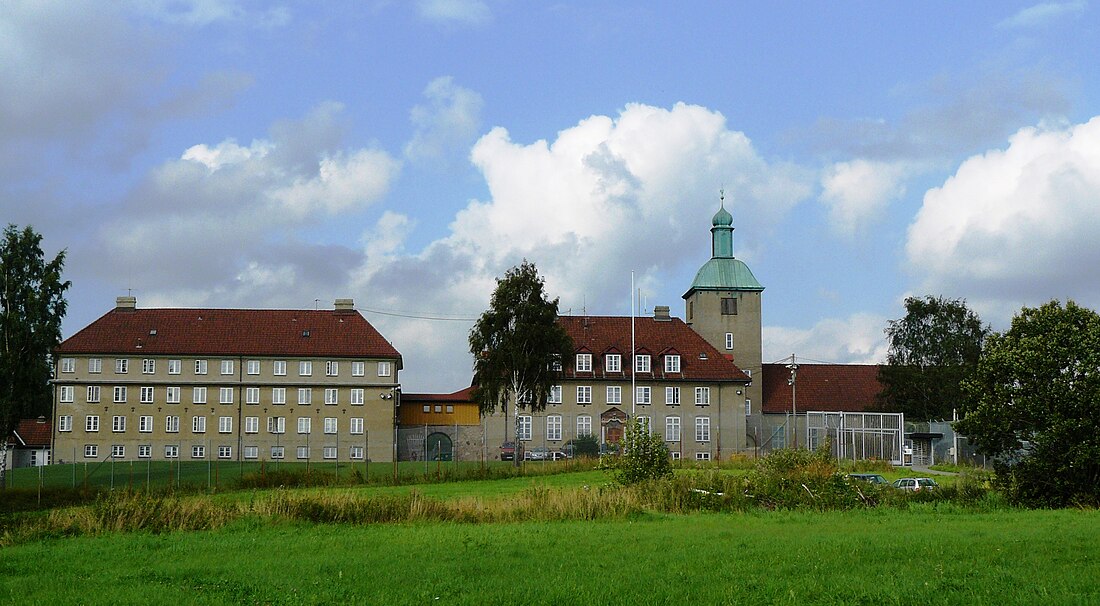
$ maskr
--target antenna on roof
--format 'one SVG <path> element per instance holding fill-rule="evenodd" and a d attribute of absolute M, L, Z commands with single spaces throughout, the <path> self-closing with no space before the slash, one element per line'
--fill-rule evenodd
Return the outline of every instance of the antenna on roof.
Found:
<path fill-rule="evenodd" d="M 319 303 L 320 299 L 319 298 L 315 298 L 315 310 L 319 310 Z"/>

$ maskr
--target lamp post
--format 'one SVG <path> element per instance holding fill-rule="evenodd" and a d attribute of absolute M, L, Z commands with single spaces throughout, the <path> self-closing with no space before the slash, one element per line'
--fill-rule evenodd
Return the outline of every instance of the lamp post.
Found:
<path fill-rule="evenodd" d="M 398 414 L 400 403 L 400 386 L 395 386 L 388 392 L 384 392 L 379 396 L 383 400 L 394 400 L 393 413 L 393 447 L 392 451 L 393 471 L 393 482 L 396 486 L 398 479 Z M 365 460 L 367 457 L 367 453 L 364 453 Z"/>
<path fill-rule="evenodd" d="M 798 449 L 798 430 L 797 415 L 796 392 L 796 381 L 798 366 L 795 360 L 795 356 L 792 352 L 791 359 L 791 363 L 786 366 L 790 371 L 790 375 L 788 382 L 792 390 L 792 411 L 794 423 L 794 448 Z"/>

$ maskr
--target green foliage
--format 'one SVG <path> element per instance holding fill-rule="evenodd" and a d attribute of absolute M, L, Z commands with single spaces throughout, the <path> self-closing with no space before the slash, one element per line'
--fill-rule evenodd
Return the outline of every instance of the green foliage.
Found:
<path fill-rule="evenodd" d="M 659 434 L 650 431 L 640 418 L 636 418 L 627 424 L 621 444 L 622 455 L 605 457 L 601 464 L 611 471 L 616 480 L 621 484 L 628 485 L 649 480 L 664 478 L 672 475 L 669 449 Z"/>
<path fill-rule="evenodd" d="M 569 440 L 565 446 L 572 446 L 574 457 L 597 457 L 599 454 L 599 443 L 597 438 L 591 434 L 582 434 L 573 439 Z"/>
<path fill-rule="evenodd" d="M 909 297 L 905 300 L 906 314 L 903 318 L 890 321 L 885 331 L 890 344 L 887 364 L 880 367 L 879 380 L 884 385 L 879 404 L 886 410 L 904 413 L 908 419 L 938 420 L 952 418 L 952 410 L 961 404 L 962 396 L 960 384 L 974 369 L 980 357 L 984 340 L 989 334 L 989 330 L 963 300 L 928 296 L 924 298 Z"/>
<path fill-rule="evenodd" d="M 980 451 L 995 458 L 996 483 L 1012 502 L 1033 506 L 1100 505 L 1100 314 L 1069 301 L 1064 307 L 1054 300 L 1038 308 L 1025 308 L 1015 317 L 1008 332 L 991 336 L 973 378 L 963 385 L 969 398 L 962 419 L 955 428 L 976 442 Z"/>
<path fill-rule="evenodd" d="M 503 278 L 498 280 L 488 309 L 480 317 L 469 333 L 470 351 L 474 358 L 474 397 L 484 414 L 507 409 L 508 403 L 515 402 L 519 408 L 528 408 L 537 412 L 545 407 L 551 387 L 561 376 L 560 365 L 573 351 L 573 341 L 558 322 L 558 298 L 550 300 L 544 291 L 544 281 L 539 275 L 535 266 L 525 260 L 521 265 L 508 270 Z"/>

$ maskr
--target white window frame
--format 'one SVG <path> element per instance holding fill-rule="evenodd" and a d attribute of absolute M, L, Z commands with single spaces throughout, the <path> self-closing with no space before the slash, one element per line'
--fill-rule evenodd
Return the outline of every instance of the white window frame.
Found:
<path fill-rule="evenodd" d="M 59 387 L 59 401 L 63 403 L 73 403 L 75 398 L 75 387 L 70 385 L 64 385 Z"/>
<path fill-rule="evenodd" d="M 351 388 L 349 397 L 350 401 L 350 405 L 354 405 L 359 406 L 364 405 L 365 401 L 365 390 L 362 388 Z"/>
<path fill-rule="evenodd" d="M 680 393 L 680 387 L 665 387 L 665 404 L 669 406 L 679 406 L 681 402 Z"/>
<path fill-rule="evenodd" d="M 196 359 L 194 366 L 195 370 L 194 374 L 199 375 L 204 375 L 208 374 L 208 361 L 204 359 Z"/>
<path fill-rule="evenodd" d="M 328 435 L 332 435 L 338 433 L 338 417 L 325 417 L 323 421 L 323 433 Z"/>
<path fill-rule="evenodd" d="M 562 385 L 552 385 L 548 394 L 547 404 L 562 404 Z"/>
<path fill-rule="evenodd" d="M 127 386 L 115 386 L 113 390 L 113 403 L 125 403 L 127 400 Z"/>
<path fill-rule="evenodd" d="M 700 451 L 696 453 L 695 459 L 698 461 L 707 461 L 711 460 L 711 453 L 708 451 Z"/>
<path fill-rule="evenodd" d="M 378 377 L 387 377 L 391 376 L 392 368 L 390 361 L 379 361 L 377 367 Z"/>
<path fill-rule="evenodd" d="M 287 372 L 287 362 L 284 360 L 274 360 L 273 363 L 273 376 L 286 376 Z"/>
<path fill-rule="evenodd" d="M 125 433 L 126 429 L 126 423 L 127 419 L 125 415 L 112 415 L 112 433 Z"/>
<path fill-rule="evenodd" d="M 284 459 L 285 455 L 285 447 L 281 446 L 271 446 L 270 453 L 271 458 L 278 460 Z"/>
<path fill-rule="evenodd" d="M 586 385 L 584 386 L 577 386 L 576 391 L 577 403 L 583 405 L 592 403 L 592 387 Z"/>
<path fill-rule="evenodd" d="M 575 359 L 575 372 L 592 372 L 592 353 L 577 353 Z"/>
<path fill-rule="evenodd" d="M 220 416 L 218 424 L 218 432 L 223 434 L 227 434 L 232 433 L 233 423 L 233 416 Z"/>
<path fill-rule="evenodd" d="M 734 350 L 734 333 L 728 331 L 725 335 L 725 350 Z"/>
<path fill-rule="evenodd" d="M 710 387 L 695 387 L 695 404 L 698 406 L 709 406 L 710 402 Z"/>
<path fill-rule="evenodd" d="M 89 444 L 84 446 L 84 457 L 87 458 L 93 458 L 93 459 L 98 457 L 98 445 L 93 444 Z"/>
<path fill-rule="evenodd" d="M 532 438 L 532 419 L 531 415 L 519 415 L 517 418 L 518 421 L 517 426 L 517 439 L 521 441 L 530 441 Z"/>
<path fill-rule="evenodd" d="M 298 392 L 297 403 L 299 405 L 312 405 L 312 388 L 306 388 L 300 388 L 296 391 Z"/>
<path fill-rule="evenodd" d="M 111 453 L 113 459 L 125 458 L 125 445 L 112 445 Z"/>
<path fill-rule="evenodd" d="M 99 415 L 86 415 L 85 431 L 89 433 L 94 433 L 99 431 Z"/>
<path fill-rule="evenodd" d="M 243 458 L 246 460 L 253 460 L 258 459 L 258 446 L 252 445 L 247 445 L 243 447 Z"/>
<path fill-rule="evenodd" d="M 205 445 L 192 445 L 191 456 L 192 459 L 205 459 Z"/>
<path fill-rule="evenodd" d="M 66 357 L 60 359 L 59 367 L 61 373 L 74 373 L 75 371 L 76 363 L 75 358 Z"/>
<path fill-rule="evenodd" d="M 577 435 L 592 435 L 592 417 L 589 415 L 577 415 Z"/>
<path fill-rule="evenodd" d="M 272 389 L 272 405 L 286 405 L 286 388 L 282 387 L 276 387 Z"/>
<path fill-rule="evenodd" d="M 153 415 L 140 415 L 139 418 L 139 433 L 151 433 L 153 430 Z"/>
<path fill-rule="evenodd" d="M 72 415 L 63 415 L 58 418 L 58 432 L 72 432 Z"/>
<path fill-rule="evenodd" d="M 202 415 L 194 415 L 192 421 L 192 434 L 204 434 L 206 431 L 206 417 Z"/>
<path fill-rule="evenodd" d="M 681 442 L 681 418 L 678 416 L 666 416 L 665 421 L 665 441 L 670 442 Z"/>
<path fill-rule="evenodd" d="M 651 356 L 648 354 L 635 354 L 635 372 L 640 372 L 647 373 L 651 372 Z"/>
<path fill-rule="evenodd" d="M 296 457 L 299 459 L 310 459 L 310 450 L 308 446 L 298 446 L 296 449 Z"/>
<path fill-rule="evenodd" d="M 193 388 L 192 404 L 207 404 L 207 387 L 198 386 Z"/>
<path fill-rule="evenodd" d="M 244 434 L 257 434 L 259 431 L 259 416 L 245 416 L 244 419 Z"/>
<path fill-rule="evenodd" d="M 116 358 L 115 363 L 115 374 L 128 374 L 128 358 Z"/>
<path fill-rule="evenodd" d="M 219 387 L 219 404 L 232 404 L 234 401 L 234 388 L 230 387 Z"/>
<path fill-rule="evenodd" d="M 100 386 L 96 385 L 91 385 L 87 387 L 86 400 L 89 403 L 99 403 L 101 396 L 101 390 Z"/>
<path fill-rule="evenodd" d="M 166 416 L 165 425 L 165 433 L 179 433 L 180 427 L 180 417 L 175 415 Z"/>
<path fill-rule="evenodd" d="M 621 386 L 606 386 L 606 404 L 621 404 L 622 400 L 622 390 Z"/>
<path fill-rule="evenodd" d="M 89 374 L 102 374 L 102 358 L 88 358 L 88 370 Z"/>
<path fill-rule="evenodd" d="M 646 415 L 638 415 L 637 419 L 641 426 L 643 430 L 646 434 L 652 433 L 652 420 L 650 416 Z"/>
<path fill-rule="evenodd" d="M 311 417 L 298 417 L 297 422 L 297 433 L 301 435 L 307 435 L 311 433 L 312 419 Z"/>
<path fill-rule="evenodd" d="M 711 441 L 711 433 L 710 416 L 700 416 L 695 418 L 695 441 L 701 443 L 706 443 Z"/>
<path fill-rule="evenodd" d="M 605 357 L 605 372 L 621 372 L 621 354 L 607 354 Z"/>
<path fill-rule="evenodd" d="M 224 445 L 220 445 L 218 448 L 218 459 L 224 460 L 232 458 L 232 446 Z"/>
<path fill-rule="evenodd" d="M 260 360 L 247 360 L 246 365 L 246 375 L 259 375 L 261 370 L 261 364 Z"/>
<path fill-rule="evenodd" d="M 139 403 L 153 403 L 155 400 L 155 388 L 151 386 L 141 386 L 139 393 Z"/>
<path fill-rule="evenodd" d="M 166 403 L 171 404 L 179 404 L 181 400 L 181 388 L 177 386 L 170 386 L 166 388 Z"/>
<path fill-rule="evenodd" d="M 350 417 L 349 420 L 349 433 L 353 435 L 363 435 L 364 431 L 364 417 Z"/>
<path fill-rule="evenodd" d="M 224 359 L 220 361 L 220 374 L 224 376 L 233 375 L 234 373 L 234 360 L 230 359 Z"/>
<path fill-rule="evenodd" d="M 664 359 L 665 373 L 681 373 L 681 357 L 677 354 L 665 354 Z"/>
<path fill-rule="evenodd" d="M 148 444 L 144 444 L 142 445 L 138 445 L 138 459 L 146 459 L 151 458 L 152 445 Z"/>
<path fill-rule="evenodd" d="M 562 415 L 556 414 L 551 414 L 546 417 L 546 439 L 549 441 L 560 441 L 562 438 Z"/>
<path fill-rule="evenodd" d="M 361 361 L 353 361 L 351 364 L 351 373 L 353 377 L 360 377 L 365 376 L 365 362 Z"/>
<path fill-rule="evenodd" d="M 312 376 L 312 360 L 299 360 L 299 376 Z"/>
<path fill-rule="evenodd" d="M 339 362 L 334 360 L 327 360 L 326 363 L 326 377 L 334 377 L 339 376 Z"/>
<path fill-rule="evenodd" d="M 636 386 L 635 403 L 639 405 L 648 405 L 652 404 L 652 388 L 649 386 Z"/>
<path fill-rule="evenodd" d="M 156 370 L 156 360 L 154 359 L 146 358 L 142 360 L 142 374 L 149 375 L 155 374 Z"/>
<path fill-rule="evenodd" d="M 751 399 L 747 398 L 745 400 L 745 416 L 751 416 L 752 412 L 752 403 Z"/>
<path fill-rule="evenodd" d="M 268 416 L 267 426 L 268 432 L 272 434 L 285 434 L 285 425 L 286 417 L 282 416 Z"/>
<path fill-rule="evenodd" d="M 174 459 L 179 458 L 179 449 L 178 445 L 165 445 L 165 455 L 164 455 L 166 459 Z"/>
<path fill-rule="evenodd" d="M 353 460 L 362 460 L 364 457 L 363 446 L 351 446 L 349 450 L 349 458 Z"/>
<path fill-rule="evenodd" d="M 325 388 L 324 397 L 324 401 L 325 405 L 339 405 L 339 388 Z"/>
<path fill-rule="evenodd" d="M 326 460 L 335 460 L 337 457 L 337 448 L 334 446 L 324 446 L 322 451 L 323 459 Z"/>
<path fill-rule="evenodd" d="M 245 387 L 245 403 L 249 405 L 258 405 L 260 402 L 260 387 Z"/>
<path fill-rule="evenodd" d="M 182 360 L 178 359 L 169 359 L 167 363 L 167 371 L 169 375 L 177 375 L 181 374 L 182 368 Z"/>

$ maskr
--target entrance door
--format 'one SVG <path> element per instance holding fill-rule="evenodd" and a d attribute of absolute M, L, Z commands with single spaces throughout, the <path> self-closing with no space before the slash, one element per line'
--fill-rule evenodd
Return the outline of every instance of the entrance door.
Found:
<path fill-rule="evenodd" d="M 623 424 L 617 419 L 613 419 L 608 422 L 606 426 L 605 441 L 608 443 L 617 443 L 621 441 L 623 436 Z"/>
<path fill-rule="evenodd" d="M 427 439 L 426 448 L 427 459 L 435 461 L 438 460 L 447 461 L 451 460 L 453 455 L 451 438 L 446 433 L 437 432 L 429 435 Z"/>

